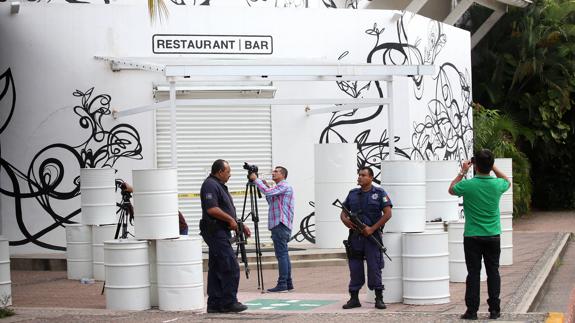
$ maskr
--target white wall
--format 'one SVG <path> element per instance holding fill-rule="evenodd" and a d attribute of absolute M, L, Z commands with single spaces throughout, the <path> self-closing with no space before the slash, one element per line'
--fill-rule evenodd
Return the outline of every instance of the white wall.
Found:
<path fill-rule="evenodd" d="M 45 4 L 27 5 L 18 15 L 9 15 L 9 3 L 0 3 L 0 74 L 10 69 L 17 96 L 13 115 L 0 135 L 2 169 L 0 174 L 2 223 L 3 233 L 12 241 L 22 241 L 24 228 L 33 235 L 46 230 L 46 234 L 33 238 L 40 246 L 28 242 L 10 249 L 15 253 L 51 252 L 64 246 L 64 230 L 56 225 L 49 212 L 65 217 L 80 208 L 75 179 L 79 174 L 79 165 L 90 159 L 80 155 L 82 148 L 91 147 L 94 151 L 106 146 L 89 130 L 81 127 L 73 108 L 82 105 L 82 97 L 72 95 L 77 90 L 84 92 L 93 87 L 92 99 L 99 95 L 108 95 L 111 102 L 94 101 L 91 112 L 101 105 L 106 109 L 135 107 L 153 102 L 152 83 L 165 81 L 161 74 L 139 71 L 112 72 L 107 64 L 93 59 L 94 55 L 136 57 L 152 57 L 151 36 L 160 33 L 228 35 L 271 35 L 274 41 L 273 57 L 295 59 L 313 58 L 351 62 L 367 62 L 370 54 L 373 62 L 391 64 L 434 64 L 437 72 L 431 78 L 398 80 L 395 86 L 397 147 L 403 152 L 397 158 L 461 158 L 471 150 L 471 130 L 444 144 L 441 135 L 453 136 L 455 132 L 437 133 L 425 126 L 426 121 L 439 122 L 447 130 L 458 125 L 454 122 L 444 122 L 443 115 L 455 115 L 454 101 L 462 110 L 459 116 L 471 119 L 469 90 L 461 91 L 470 85 L 469 33 L 410 14 L 403 16 L 391 11 L 314 10 L 214 8 L 202 6 L 173 6 L 167 23 L 151 26 L 145 6 L 131 6 Z M 307 117 L 302 106 L 273 106 L 272 113 L 273 165 L 280 164 L 290 169 L 289 180 L 296 190 L 296 228 L 304 216 L 313 211 L 307 202 L 313 199 L 313 143 L 342 142 L 338 134 L 348 142 L 359 140 L 364 144 L 357 162 L 377 164 L 387 156 L 387 123 L 386 108 L 376 115 L 377 107 L 358 110 L 353 116 L 348 111 Z M 119 152 L 134 155 L 108 159 L 108 164 L 119 170 L 118 176 L 130 180 L 130 170 L 154 167 L 154 129 L 153 112 L 115 120 L 106 115 L 101 122 L 104 131 L 121 124 L 132 125 L 137 132 L 120 133 L 133 144 Z M 277 97 L 379 97 L 377 86 L 373 83 L 359 93 L 349 90 L 345 94 L 334 81 L 316 84 L 277 82 Z M 13 101 L 9 90 L 0 100 L 0 125 L 7 120 Z M 54 166 L 57 161 L 62 161 L 64 180 L 41 190 L 40 177 L 54 179 L 62 170 Z M 455 67 L 440 73 L 439 66 L 448 62 Z M 56 143 L 68 149 L 52 147 L 41 153 L 42 149 Z M 447 99 L 440 90 L 450 88 Z M 7 82 L 5 78 L 0 80 L 0 91 Z M 357 89 L 363 88 L 368 82 L 358 82 Z M 17 186 L 8 175 L 18 176 Z M 246 174 L 241 170 L 234 170 L 238 177 Z M 103 166 L 105 161 L 101 160 L 94 166 Z M 329 138 L 321 134 L 329 129 Z M 353 83 L 339 84 L 354 88 Z M 359 121 L 372 116 L 371 121 Z M 234 58 L 247 56 L 229 55 Z"/>

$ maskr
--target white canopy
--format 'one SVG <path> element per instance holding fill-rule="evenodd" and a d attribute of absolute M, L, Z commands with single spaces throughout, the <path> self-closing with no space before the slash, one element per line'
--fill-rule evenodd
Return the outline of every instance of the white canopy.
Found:
<path fill-rule="evenodd" d="M 175 57 L 118 57 L 95 56 L 95 58 L 109 63 L 113 71 L 133 69 L 162 73 L 169 84 L 169 100 L 160 102 L 146 106 L 133 108 L 114 113 L 115 118 L 169 106 L 171 110 L 171 141 L 172 167 L 176 167 L 176 106 L 211 105 L 263 105 L 267 106 L 280 105 L 306 105 L 306 111 L 309 115 L 377 105 L 388 105 L 388 130 L 390 138 L 394 138 L 393 133 L 392 83 L 393 77 L 404 76 L 433 75 L 434 65 L 388 65 L 372 63 L 349 63 L 338 61 L 283 59 L 218 59 Z M 385 81 L 387 85 L 387 97 L 370 99 L 358 98 L 299 98 L 279 99 L 275 98 L 251 99 L 204 99 L 176 100 L 176 82 L 239 82 L 246 84 L 263 81 Z M 330 104 L 334 106 L 311 110 L 308 105 L 321 105 Z M 392 153 L 395 149 L 394 140 L 390 140 L 389 148 Z M 389 154 L 392 160 L 394 154 Z"/>

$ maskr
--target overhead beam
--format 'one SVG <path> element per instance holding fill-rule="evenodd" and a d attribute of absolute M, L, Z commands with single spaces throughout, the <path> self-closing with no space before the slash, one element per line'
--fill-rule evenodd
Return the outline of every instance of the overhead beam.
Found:
<path fill-rule="evenodd" d="M 206 65 L 202 64 L 194 65 L 190 64 L 186 65 L 168 65 L 164 68 L 166 77 L 171 77 L 213 79 L 242 79 L 273 80 L 277 79 L 282 80 L 370 80 L 388 79 L 392 75 L 404 76 L 421 75 L 432 75 L 435 67 L 428 65 L 394 65 L 372 64 L 350 64 L 286 65 L 232 65 L 228 63 L 219 65 Z"/>
<path fill-rule="evenodd" d="M 409 4 L 405 9 L 406 11 L 414 13 L 418 13 L 421 8 L 429 1 L 427 0 L 412 0 Z"/>
<path fill-rule="evenodd" d="M 286 99 L 278 99 L 275 98 L 271 99 L 184 99 L 175 99 L 175 106 L 262 106 L 285 105 L 295 105 L 299 106 L 310 105 L 345 105 L 358 107 L 359 106 L 373 106 L 387 104 L 391 102 L 388 98 L 355 99 L 351 98 L 341 98 L 319 99 L 308 98 Z M 126 116 L 151 111 L 160 108 L 165 108 L 170 107 L 170 101 L 168 100 L 141 107 L 125 109 L 120 111 L 114 111 L 114 117 L 118 118 Z"/>
<path fill-rule="evenodd" d="M 450 25 L 454 25 L 463 15 L 473 3 L 475 1 L 471 0 L 463 0 L 457 4 L 450 13 L 444 20 L 443 22 Z"/>
<path fill-rule="evenodd" d="M 110 63 L 111 71 L 132 70 L 136 70 L 136 69 L 155 72 L 163 72 L 165 67 L 161 64 L 146 61 L 118 58 L 113 57 L 101 56 L 97 55 L 93 57 L 97 60 L 101 60 Z"/>
<path fill-rule="evenodd" d="M 526 7 L 531 4 L 532 4 L 532 1 L 530 0 L 497 0 L 500 2 L 517 7 L 521 7 L 522 8 Z"/>
<path fill-rule="evenodd" d="M 168 78 L 172 78 L 176 80 L 199 81 L 240 81 L 244 82 L 259 81 L 353 81 L 389 80 L 391 76 L 434 75 L 434 65 L 390 65 L 370 63 L 348 64 L 337 61 L 333 62 L 328 62 L 317 60 L 295 60 L 265 59 L 257 60 L 253 59 L 237 60 L 211 59 L 165 58 L 163 63 L 161 58 L 122 58 L 95 56 L 95 58 L 110 63 L 112 70 L 119 71 L 126 69 L 137 69 L 163 73 Z"/>
<path fill-rule="evenodd" d="M 475 32 L 471 37 L 471 49 L 473 49 L 481 40 L 492 28 L 495 24 L 505 13 L 505 11 L 494 11 L 486 20 Z"/>
<path fill-rule="evenodd" d="M 314 108 L 306 106 L 305 110 L 307 115 L 311 115 L 329 113 L 337 112 L 346 110 L 350 110 L 364 108 L 377 106 L 382 105 L 389 105 L 392 101 L 388 99 L 375 105 L 373 104 L 343 104 L 320 108 Z"/>
<path fill-rule="evenodd" d="M 112 111 L 112 115 L 114 119 L 117 119 L 124 116 L 142 113 L 160 108 L 164 108 L 169 107 L 169 101 L 163 101 L 159 102 L 148 105 L 137 107 L 127 109 L 119 111 L 120 110 L 115 109 Z"/>
<path fill-rule="evenodd" d="M 506 12 L 507 10 L 507 5 L 499 1 L 493 0 L 473 0 L 477 3 L 483 6 L 493 10 L 496 11 L 501 11 Z"/>

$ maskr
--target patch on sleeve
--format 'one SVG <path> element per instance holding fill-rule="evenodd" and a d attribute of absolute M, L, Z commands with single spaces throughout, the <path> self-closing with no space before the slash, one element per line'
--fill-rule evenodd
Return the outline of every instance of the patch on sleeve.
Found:
<path fill-rule="evenodd" d="M 205 198 L 206 199 L 208 199 L 209 200 L 213 198 L 213 197 L 212 193 L 206 193 Z"/>
<path fill-rule="evenodd" d="M 387 196 L 383 196 L 383 202 L 385 203 L 389 202 L 389 198 Z"/>

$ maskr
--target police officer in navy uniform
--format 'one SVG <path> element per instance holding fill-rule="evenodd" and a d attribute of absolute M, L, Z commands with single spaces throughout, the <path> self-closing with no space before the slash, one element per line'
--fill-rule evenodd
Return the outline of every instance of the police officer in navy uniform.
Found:
<path fill-rule="evenodd" d="M 364 259 L 367 263 L 368 288 L 375 291 L 375 307 L 379 309 L 385 309 L 386 305 L 383 301 L 383 289 L 381 271 L 384 266 L 383 254 L 377 245 L 367 237 L 374 234 L 381 243 L 381 230 L 385 224 L 391 217 L 392 202 L 383 188 L 372 185 L 374 174 L 370 167 L 361 167 L 358 172 L 358 183 L 359 187 L 351 190 L 343 204 L 350 211 L 357 214 L 359 218 L 366 226 L 360 234 L 352 229 L 354 225 L 342 210 L 340 217 L 343 223 L 351 230 L 346 247 L 349 261 L 350 277 L 349 289 L 350 297 L 349 301 L 343 305 L 343 309 L 362 307 L 358 296 L 360 288 L 365 284 L 364 265 Z"/>
<path fill-rule="evenodd" d="M 244 311 L 248 307 L 237 301 L 237 294 L 240 276 L 239 267 L 235 253 L 230 242 L 231 236 L 230 230 L 237 230 L 236 210 L 231 196 L 225 184 L 231 176 L 231 170 L 228 162 L 218 159 L 213 163 L 210 174 L 203 183 L 200 192 L 202 211 L 202 218 L 200 222 L 200 232 L 209 249 L 209 262 L 207 292 L 208 296 L 207 307 L 207 313 L 235 313 Z M 250 231 L 247 226 L 243 226 L 246 236 L 250 237 Z"/>

